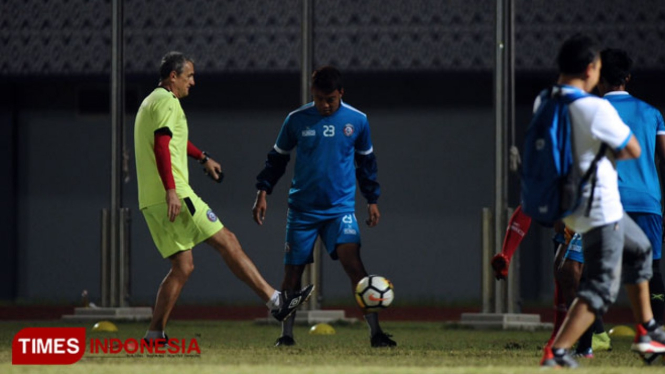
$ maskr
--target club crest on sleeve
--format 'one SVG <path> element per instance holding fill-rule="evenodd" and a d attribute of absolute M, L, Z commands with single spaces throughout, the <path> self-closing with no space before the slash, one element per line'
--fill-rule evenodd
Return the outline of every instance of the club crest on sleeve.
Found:
<path fill-rule="evenodd" d="M 354 131 L 354 126 L 351 124 L 346 124 L 343 131 L 346 136 L 350 136 L 353 135 Z"/>
<path fill-rule="evenodd" d="M 216 222 L 218 218 L 217 217 L 214 212 L 210 209 L 208 209 L 207 214 L 207 218 L 212 222 Z"/>

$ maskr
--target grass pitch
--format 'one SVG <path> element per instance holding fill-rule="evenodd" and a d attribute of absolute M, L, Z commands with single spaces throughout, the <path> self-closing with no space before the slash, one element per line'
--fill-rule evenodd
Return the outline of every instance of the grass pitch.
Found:
<path fill-rule="evenodd" d="M 531 373 L 542 371 L 538 366 L 543 344 L 549 336 L 550 331 L 485 331 L 465 329 L 440 323 L 416 322 L 385 322 L 382 327 L 399 343 L 395 349 L 374 349 L 369 346 L 368 330 L 364 323 L 345 325 L 335 325 L 336 335 L 309 335 L 307 326 L 295 326 L 296 347 L 275 348 L 272 344 L 281 333 L 278 325 L 259 325 L 252 322 L 208 321 L 171 321 L 168 331 L 170 338 L 187 339 L 197 338 L 201 355 L 188 356 L 158 355 L 151 357 L 135 357 L 127 355 L 89 354 L 89 346 L 80 362 L 69 366 L 11 366 L 11 343 L 14 335 L 24 327 L 87 327 L 87 342 L 92 338 L 117 338 L 122 340 L 143 337 L 147 323 L 118 323 L 119 332 L 103 333 L 91 331 L 92 324 L 65 322 L 12 322 L 0 321 L 0 373 L 77 373 L 86 374 L 151 373 L 167 374 L 250 373 L 289 374 L 312 373 L 335 374 L 375 373 L 380 374 L 403 373 L 415 374 L 440 373 Z M 662 361 L 658 360 L 651 366 L 645 366 L 629 349 L 631 338 L 613 339 L 614 350 L 610 352 L 598 352 L 593 360 L 581 360 L 582 369 L 575 371 L 581 373 L 646 373 L 663 371 Z"/>

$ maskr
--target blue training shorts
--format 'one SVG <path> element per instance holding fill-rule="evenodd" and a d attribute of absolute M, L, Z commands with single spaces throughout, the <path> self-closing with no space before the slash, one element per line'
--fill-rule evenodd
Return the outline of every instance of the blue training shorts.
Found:
<path fill-rule="evenodd" d="M 354 243 L 361 244 L 359 227 L 354 213 L 344 213 L 336 215 L 322 215 L 295 211 L 289 208 L 287 216 L 287 224 L 284 263 L 290 265 L 301 265 L 313 263 L 313 251 L 317 236 L 321 236 L 323 242 L 331 258 L 337 261 L 336 245 L 346 243 Z"/>
<path fill-rule="evenodd" d="M 565 259 L 575 261 L 584 264 L 584 257 L 582 249 L 582 238 L 579 233 L 575 233 L 571 239 L 567 249 L 564 257 Z"/>
<path fill-rule="evenodd" d="M 659 214 L 635 212 L 628 212 L 628 214 L 647 236 L 650 242 L 652 247 L 653 259 L 656 260 L 661 259 L 662 253 L 662 218 Z"/>

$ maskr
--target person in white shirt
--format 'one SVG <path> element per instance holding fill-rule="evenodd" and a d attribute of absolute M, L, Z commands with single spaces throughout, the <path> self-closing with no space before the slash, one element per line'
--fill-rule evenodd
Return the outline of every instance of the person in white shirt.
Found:
<path fill-rule="evenodd" d="M 610 103 L 598 97 L 587 96 L 570 103 L 569 110 L 572 125 L 574 158 L 582 174 L 587 171 L 604 142 L 610 151 L 597 162 L 595 189 L 591 187 L 592 183 L 587 183 L 583 189 L 581 202 L 577 210 L 563 220 L 566 226 L 582 235 L 587 278 L 580 286 L 577 298 L 573 302 L 566 318 L 551 346 L 546 348 L 540 365 L 552 367 L 578 367 L 577 363 L 570 353 L 570 348 L 593 322 L 597 314 L 603 314 L 616 299 L 620 283 L 624 283 L 632 306 L 637 325 L 636 338 L 630 349 L 642 355 L 649 353 L 665 353 L 665 333 L 656 325 L 650 305 L 648 282 L 652 275 L 652 250 L 648 238 L 629 216 L 624 213 L 619 193 L 615 160 L 639 157 L 641 149 L 638 141 Z M 591 92 L 598 83 L 602 64 L 599 51 L 591 39 L 582 35 L 575 35 L 564 42 L 558 54 L 559 80 L 552 94 L 569 94 L 577 90 Z M 587 209 L 589 199 L 593 199 L 588 214 Z"/>

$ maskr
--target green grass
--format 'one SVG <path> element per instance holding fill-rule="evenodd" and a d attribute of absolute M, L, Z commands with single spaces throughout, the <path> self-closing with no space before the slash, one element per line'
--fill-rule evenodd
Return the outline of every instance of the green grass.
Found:
<path fill-rule="evenodd" d="M 370 349 L 367 329 L 364 323 L 345 325 L 335 325 L 336 335 L 309 335 L 307 326 L 295 326 L 296 347 L 276 348 L 271 345 L 281 332 L 277 325 L 260 325 L 250 322 L 202 321 L 172 321 L 168 330 L 170 337 L 181 339 L 197 338 L 202 354 L 197 357 L 174 357 L 162 356 L 137 358 L 124 355 L 93 355 L 87 352 L 81 361 L 71 366 L 11 366 L 11 342 L 14 335 L 23 327 L 80 326 L 87 327 L 87 341 L 91 338 L 118 338 L 122 340 L 141 337 L 146 330 L 146 323 L 118 323 L 119 331 L 115 333 L 92 332 L 89 324 L 50 322 L 0 322 L 0 373 L 114 373 L 206 374 L 211 373 L 265 373 L 274 374 L 325 373 L 336 374 L 375 373 L 379 374 L 404 373 L 532 373 L 540 370 L 538 366 L 542 346 L 549 336 L 549 331 L 484 331 L 464 329 L 439 323 L 411 322 L 388 322 L 383 324 L 385 330 L 393 335 L 398 344 L 396 349 Z M 582 361 L 583 368 L 578 373 L 605 373 L 662 372 L 663 367 L 660 361 L 648 368 L 633 354 L 629 352 L 630 338 L 613 340 L 614 351 L 596 353 L 596 359 Z"/>

